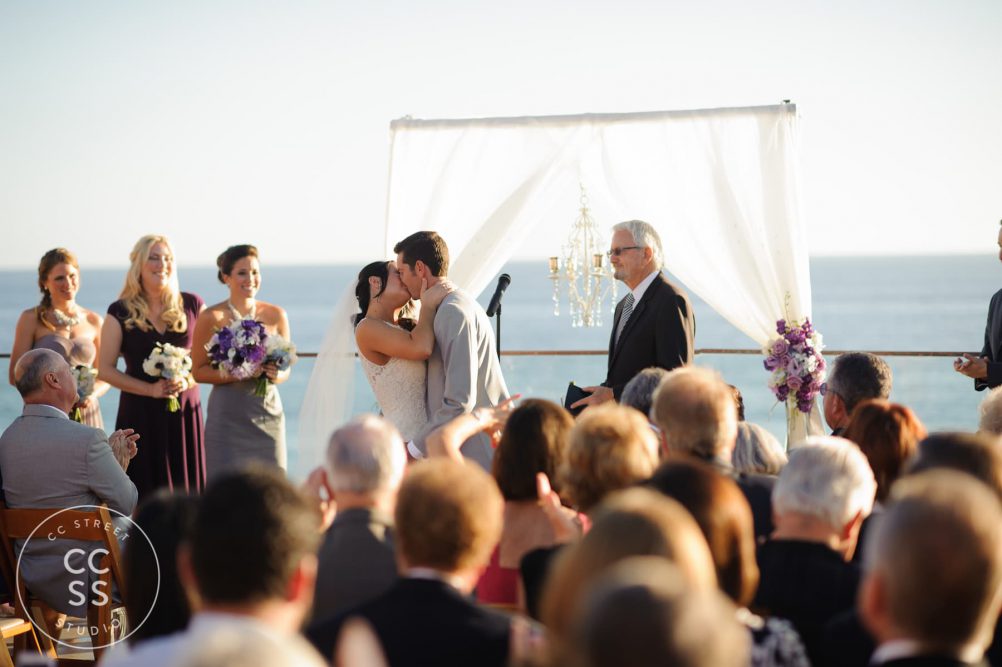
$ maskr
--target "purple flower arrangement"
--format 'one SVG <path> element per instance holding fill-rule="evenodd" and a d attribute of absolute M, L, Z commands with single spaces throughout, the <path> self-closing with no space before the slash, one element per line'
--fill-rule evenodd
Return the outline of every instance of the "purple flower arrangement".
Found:
<path fill-rule="evenodd" d="M 821 334 L 814 330 L 808 317 L 802 322 L 781 320 L 777 321 L 777 338 L 773 339 L 763 351 L 766 357 L 763 363 L 766 370 L 773 373 L 767 383 L 779 402 L 794 401 L 798 410 L 805 413 L 810 412 L 826 375 L 826 363 L 821 354 L 823 347 Z"/>
<path fill-rule="evenodd" d="M 296 360 L 295 345 L 276 334 L 268 334 L 263 324 L 259 321 L 248 318 L 239 320 L 234 320 L 231 324 L 216 331 L 206 346 L 211 365 L 239 381 L 258 377 L 254 395 L 261 397 L 266 396 L 269 379 L 260 373 L 262 366 L 269 362 L 275 363 L 280 371 L 288 369 Z"/>

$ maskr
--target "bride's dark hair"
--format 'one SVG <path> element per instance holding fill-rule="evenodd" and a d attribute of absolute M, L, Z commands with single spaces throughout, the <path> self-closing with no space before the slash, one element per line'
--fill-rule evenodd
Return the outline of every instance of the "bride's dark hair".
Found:
<path fill-rule="evenodd" d="M 386 288 L 389 275 L 389 263 L 385 261 L 375 261 L 362 268 L 358 275 L 358 281 L 355 291 L 355 295 L 361 312 L 354 316 L 353 323 L 356 327 L 366 315 L 370 302 L 381 295 Z M 408 330 L 413 329 L 415 323 L 413 319 L 403 316 L 413 311 L 410 302 L 404 309 L 398 322 L 400 326 Z M 372 276 L 380 279 L 381 285 L 378 293 L 372 295 L 369 280 Z"/>

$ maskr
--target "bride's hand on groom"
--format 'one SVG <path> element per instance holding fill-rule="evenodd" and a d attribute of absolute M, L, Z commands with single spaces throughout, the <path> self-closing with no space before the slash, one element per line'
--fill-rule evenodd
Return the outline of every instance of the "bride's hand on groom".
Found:
<path fill-rule="evenodd" d="M 421 291 L 419 298 L 423 307 L 436 309 L 440 305 L 442 301 L 454 288 L 448 281 L 442 281 L 429 288 L 426 280 L 423 280 Z"/>

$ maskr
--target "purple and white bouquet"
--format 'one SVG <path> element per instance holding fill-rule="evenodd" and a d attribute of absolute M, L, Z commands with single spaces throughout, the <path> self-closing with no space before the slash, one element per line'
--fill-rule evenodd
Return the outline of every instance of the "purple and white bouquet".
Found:
<path fill-rule="evenodd" d="M 161 377 L 170 381 L 181 380 L 184 386 L 182 392 L 194 383 L 191 373 L 193 364 L 189 354 L 189 350 L 166 343 L 157 343 L 153 350 L 143 363 L 143 369 L 146 374 L 153 377 Z M 167 400 L 167 408 L 169 412 L 176 412 L 181 408 L 177 396 L 170 396 Z"/>
<path fill-rule="evenodd" d="M 78 398 L 78 402 L 83 401 L 93 394 L 98 373 L 98 371 L 92 367 L 85 365 L 78 365 L 73 368 L 73 373 L 76 383 Z M 72 421 L 82 422 L 82 413 L 80 407 L 74 407 L 71 417 Z"/>
<path fill-rule="evenodd" d="M 773 373 L 767 383 L 779 402 L 794 401 L 798 410 L 809 414 L 826 376 L 826 363 L 821 354 L 823 347 L 821 334 L 814 330 L 808 317 L 802 322 L 781 320 L 777 321 L 777 332 L 779 336 L 771 341 L 762 351 L 767 356 L 763 363 L 766 370 Z"/>
<path fill-rule="evenodd" d="M 205 348 L 212 366 L 239 380 L 258 378 L 254 394 L 262 398 L 267 394 L 268 378 L 261 374 L 261 368 L 267 363 L 275 363 L 280 371 L 289 368 L 296 360 L 295 346 L 284 338 L 276 334 L 268 334 L 263 324 L 256 320 L 248 318 L 234 321 L 214 333 Z"/>

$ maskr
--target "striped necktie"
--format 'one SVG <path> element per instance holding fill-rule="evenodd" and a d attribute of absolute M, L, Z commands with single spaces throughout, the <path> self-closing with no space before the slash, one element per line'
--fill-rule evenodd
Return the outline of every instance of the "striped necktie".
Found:
<path fill-rule="evenodd" d="M 627 322 L 632 314 L 635 300 L 632 291 L 626 295 L 619 323 L 617 328 L 615 345 L 618 346 L 619 340 Z"/>

